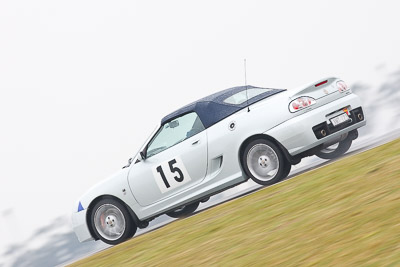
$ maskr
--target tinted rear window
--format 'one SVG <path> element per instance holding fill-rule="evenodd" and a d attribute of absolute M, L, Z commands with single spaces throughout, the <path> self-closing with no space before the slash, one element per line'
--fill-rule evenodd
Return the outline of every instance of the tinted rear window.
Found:
<path fill-rule="evenodd" d="M 249 88 L 246 93 L 246 90 L 244 90 L 233 95 L 225 99 L 223 102 L 230 104 L 239 105 L 247 101 L 247 99 L 250 99 L 264 93 L 271 91 L 273 89 L 259 88 Z"/>

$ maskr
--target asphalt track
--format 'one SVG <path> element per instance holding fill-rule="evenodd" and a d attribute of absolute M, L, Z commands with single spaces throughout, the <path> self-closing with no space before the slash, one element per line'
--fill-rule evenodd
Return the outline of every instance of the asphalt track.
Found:
<path fill-rule="evenodd" d="M 316 157 L 315 156 L 303 159 L 299 165 L 293 167 L 288 177 L 280 182 L 278 183 L 282 183 L 299 175 L 315 169 L 323 167 L 343 158 L 349 157 L 371 149 L 394 140 L 400 137 L 400 128 L 394 131 L 376 138 L 372 137 L 360 138 L 354 141 L 352 146 L 346 154 L 334 160 L 323 160 Z M 190 216 L 194 216 L 197 214 L 221 204 L 244 196 L 248 195 L 261 189 L 266 188 L 249 180 L 249 181 L 227 190 L 215 196 L 211 197 L 209 201 L 200 204 L 199 208 Z M 147 228 L 138 230 L 134 238 L 137 236 L 145 234 L 156 230 L 177 220 L 164 215 L 151 222 Z M 107 249 L 112 246 L 105 245 L 105 248 L 95 250 L 85 255 L 62 264 L 64 266 L 85 258 Z"/>

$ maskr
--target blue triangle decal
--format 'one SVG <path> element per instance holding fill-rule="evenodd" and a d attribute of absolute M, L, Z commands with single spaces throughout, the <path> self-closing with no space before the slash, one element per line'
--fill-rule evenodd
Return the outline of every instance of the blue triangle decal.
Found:
<path fill-rule="evenodd" d="M 83 211 L 81 210 L 85 210 L 84 209 L 82 205 L 81 202 L 79 202 L 78 207 L 78 212 Z"/>

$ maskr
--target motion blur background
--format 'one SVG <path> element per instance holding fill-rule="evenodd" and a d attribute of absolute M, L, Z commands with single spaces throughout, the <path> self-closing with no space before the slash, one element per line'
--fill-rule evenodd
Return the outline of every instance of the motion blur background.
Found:
<path fill-rule="evenodd" d="M 247 58 L 247 80 L 250 85 L 289 89 L 329 76 L 340 76 L 362 98 L 369 125 L 360 132 L 361 142 L 400 128 L 400 68 L 399 1 L 365 1 L 324 0 L 302 1 L 102 1 L 1 0 L 0 6 L 0 249 L 0 266 L 52 266 L 78 257 L 102 245 L 98 242 L 79 244 L 70 228 L 69 214 L 77 208 L 76 201 L 88 188 L 123 166 L 135 154 L 163 116 L 192 101 L 225 88 L 244 84 L 243 59 Z"/>

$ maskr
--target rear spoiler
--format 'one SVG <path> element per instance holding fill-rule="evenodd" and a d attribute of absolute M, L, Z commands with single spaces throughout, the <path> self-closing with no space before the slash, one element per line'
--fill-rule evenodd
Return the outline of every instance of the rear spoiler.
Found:
<path fill-rule="evenodd" d="M 322 79 L 310 84 L 296 88 L 292 90 L 288 90 L 291 99 L 295 99 L 302 96 L 308 96 L 312 97 L 316 99 L 320 98 L 326 95 L 334 92 L 337 91 L 336 84 L 337 81 L 340 81 L 340 79 L 335 77 L 330 77 L 328 78 Z"/>

